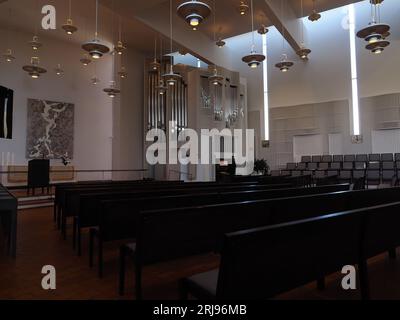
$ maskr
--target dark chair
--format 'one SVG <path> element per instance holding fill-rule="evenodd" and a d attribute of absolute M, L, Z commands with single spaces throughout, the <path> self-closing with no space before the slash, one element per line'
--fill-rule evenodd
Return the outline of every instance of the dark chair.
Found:
<path fill-rule="evenodd" d="M 352 170 L 354 167 L 354 163 L 352 162 L 344 162 L 343 165 L 343 170 Z"/>
<path fill-rule="evenodd" d="M 307 163 L 306 163 L 300 162 L 302 163 L 298 163 L 297 166 L 297 170 L 306 170 L 307 168 Z"/>
<path fill-rule="evenodd" d="M 393 178 L 397 178 L 396 177 L 394 169 L 390 170 L 382 170 L 382 183 L 385 184 L 391 184 L 389 185 L 393 186 Z"/>
<path fill-rule="evenodd" d="M 370 168 L 367 172 L 367 185 L 369 186 L 374 185 L 378 185 L 381 183 L 381 179 L 380 170 L 370 170 Z"/>
<path fill-rule="evenodd" d="M 370 154 L 369 157 L 369 161 L 372 162 L 379 162 L 381 161 L 380 154 Z"/>
<path fill-rule="evenodd" d="M 339 170 L 331 170 L 333 169 L 327 171 L 327 175 L 328 177 L 337 176 L 339 175 Z"/>
<path fill-rule="evenodd" d="M 330 165 L 330 169 L 336 170 L 340 170 L 342 167 L 342 163 L 340 162 L 332 162 Z"/>
<path fill-rule="evenodd" d="M 384 162 L 393 162 L 394 160 L 393 154 L 391 153 L 383 153 L 385 154 L 381 154 L 381 161 Z"/>
<path fill-rule="evenodd" d="M 400 153 L 395 153 L 395 161 L 400 161 Z"/>
<path fill-rule="evenodd" d="M 331 155 L 323 155 L 321 161 L 322 162 L 327 163 L 331 163 L 333 160 Z"/>
<path fill-rule="evenodd" d="M 340 163 L 344 161 L 344 159 L 343 155 L 333 155 L 333 162 L 340 162 Z"/>
<path fill-rule="evenodd" d="M 286 170 L 282 170 L 280 174 L 282 176 L 290 176 L 291 175 L 291 171 Z"/>
<path fill-rule="evenodd" d="M 272 177 L 277 177 L 281 175 L 281 171 L 279 170 L 272 170 L 270 174 Z"/>
<path fill-rule="evenodd" d="M 311 160 L 311 156 L 302 156 L 301 158 L 301 162 L 307 163 L 311 162 L 312 158 Z"/>
<path fill-rule="evenodd" d="M 329 169 L 329 163 L 325 162 L 321 162 L 320 164 L 319 162 L 319 166 L 318 170 L 321 170 L 325 171 Z"/>
<path fill-rule="evenodd" d="M 296 168 L 296 163 L 287 163 L 286 168 L 286 170 L 295 170 Z"/>
<path fill-rule="evenodd" d="M 365 178 L 365 176 L 366 174 L 364 169 L 360 170 L 353 170 L 353 180 L 356 179 Z"/>
<path fill-rule="evenodd" d="M 355 162 L 354 167 L 355 169 L 360 170 L 365 170 L 367 166 L 366 163 L 367 162 Z"/>
<path fill-rule="evenodd" d="M 394 170 L 395 166 L 395 163 L 392 161 L 388 162 L 382 162 L 382 169 L 385 170 Z"/>
<path fill-rule="evenodd" d="M 310 162 L 309 164 L 308 162 L 307 169 L 310 170 L 317 170 L 318 168 L 318 163 Z"/>
<path fill-rule="evenodd" d="M 381 166 L 380 167 L 380 162 L 369 162 L 368 165 L 368 169 L 371 170 L 379 170 Z"/>
<path fill-rule="evenodd" d="M 302 171 L 298 170 L 293 170 L 291 173 L 291 174 L 293 177 L 297 177 L 302 175 Z"/>
<path fill-rule="evenodd" d="M 353 186 L 352 190 L 365 190 L 366 188 L 366 181 L 365 176 L 357 179 L 353 179 Z"/>
<path fill-rule="evenodd" d="M 339 181 L 342 183 L 351 183 L 352 179 L 352 170 L 340 170 L 339 175 Z"/>
<path fill-rule="evenodd" d="M 354 161 L 359 162 L 364 162 L 364 163 L 368 162 L 368 158 L 367 154 L 357 154 L 356 156 L 356 160 Z"/>
<path fill-rule="evenodd" d="M 353 162 L 357 159 L 355 159 L 355 155 L 344 155 L 344 162 Z"/>
<path fill-rule="evenodd" d="M 326 171 L 319 170 L 315 172 L 315 178 L 318 179 L 325 178 L 326 176 Z"/>
<path fill-rule="evenodd" d="M 316 162 L 317 163 L 321 162 L 322 158 L 320 155 L 316 155 L 312 156 L 312 162 Z"/>

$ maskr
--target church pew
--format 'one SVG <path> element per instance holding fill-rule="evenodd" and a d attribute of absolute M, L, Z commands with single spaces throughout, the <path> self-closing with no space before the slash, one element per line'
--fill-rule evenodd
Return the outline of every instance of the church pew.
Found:
<path fill-rule="evenodd" d="M 68 217 L 74 217 L 79 216 L 81 212 L 85 214 L 89 214 L 98 210 L 98 206 L 96 201 L 100 200 L 118 198 L 125 198 L 129 197 L 133 198 L 144 197 L 157 197 L 169 195 L 194 193 L 199 194 L 214 192 L 231 191 L 259 190 L 278 189 L 287 188 L 291 186 L 290 184 L 284 184 L 264 185 L 260 184 L 254 185 L 243 184 L 225 185 L 214 184 L 212 185 L 203 185 L 195 187 L 179 186 L 169 186 L 169 188 L 152 188 L 147 190 L 131 188 L 97 189 L 80 189 L 68 190 L 66 194 L 65 206 L 62 217 L 62 231 L 65 239 L 66 233 L 66 221 Z M 75 223 L 74 225 L 74 232 L 75 230 Z"/>
<path fill-rule="evenodd" d="M 400 235 L 397 230 L 400 225 L 400 202 L 360 209 L 293 222 L 237 232 L 225 235 L 221 255 L 220 268 L 181 280 L 181 297 L 186 300 L 189 293 L 199 299 L 267 299 L 309 283 L 334 272 L 341 270 L 343 266 L 358 264 L 361 294 L 362 299 L 370 299 L 367 259 L 400 245 Z"/>
<path fill-rule="evenodd" d="M 98 258 L 99 276 L 102 277 L 102 264 L 103 266 L 102 251 L 103 243 L 109 241 L 132 239 L 136 237 L 136 229 L 135 224 L 139 213 L 143 210 L 172 208 L 212 204 L 275 198 L 314 194 L 339 191 L 349 190 L 350 185 L 333 185 L 329 186 L 306 188 L 277 189 L 265 190 L 252 190 L 228 192 L 223 190 L 212 193 L 179 195 L 156 197 L 152 196 L 148 197 L 134 198 L 123 198 L 111 200 L 97 199 L 98 204 L 98 208 L 92 211 L 83 209 L 80 216 L 76 217 L 76 221 L 73 226 L 77 228 L 78 250 L 78 254 L 80 255 L 81 228 L 99 226 L 90 230 L 90 244 L 89 248 L 90 266 L 93 266 L 93 251 L 94 237 L 96 237 L 98 242 Z M 92 202 L 96 199 L 90 198 Z"/>
<path fill-rule="evenodd" d="M 1 221 L 4 225 L 7 235 L 7 254 L 14 258 L 16 257 L 17 249 L 17 205 L 18 207 L 17 199 L 10 193 L 8 191 L 4 186 L 0 184 L 0 214 L 2 217 Z"/>
<path fill-rule="evenodd" d="M 211 205 L 206 206 L 145 211 L 140 214 L 137 221 L 137 230 L 136 243 L 124 246 L 121 250 L 121 263 L 127 253 L 134 256 L 136 274 L 137 294 L 140 299 L 141 293 L 141 270 L 144 265 L 212 251 L 219 251 L 223 234 L 237 231 L 316 217 L 327 214 L 385 204 L 398 201 L 400 194 L 400 188 L 382 189 L 338 192 L 316 195 L 232 203 Z M 120 277 L 121 293 L 123 293 L 124 266 L 121 266 Z"/>
<path fill-rule="evenodd" d="M 87 181 L 71 183 L 65 183 L 56 185 L 55 191 L 54 208 L 54 213 L 55 221 L 57 218 L 57 211 L 62 209 L 63 205 L 65 201 L 65 191 L 70 189 L 89 188 L 87 189 L 94 188 L 108 187 L 111 188 L 120 185 L 124 185 L 143 186 L 143 187 L 155 185 L 171 185 L 182 184 L 184 181 L 164 181 L 142 180 L 130 180 L 128 181 Z"/>

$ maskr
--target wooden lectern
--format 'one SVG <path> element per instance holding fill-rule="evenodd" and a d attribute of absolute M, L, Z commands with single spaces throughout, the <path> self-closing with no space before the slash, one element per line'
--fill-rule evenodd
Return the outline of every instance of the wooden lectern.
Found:
<path fill-rule="evenodd" d="M 28 166 L 28 187 L 27 191 L 28 195 L 31 188 L 32 188 L 32 195 L 35 195 L 35 188 L 42 188 L 42 193 L 44 192 L 44 188 L 47 188 L 47 192 L 49 193 L 50 176 L 50 160 L 46 159 L 37 159 L 29 161 Z"/>

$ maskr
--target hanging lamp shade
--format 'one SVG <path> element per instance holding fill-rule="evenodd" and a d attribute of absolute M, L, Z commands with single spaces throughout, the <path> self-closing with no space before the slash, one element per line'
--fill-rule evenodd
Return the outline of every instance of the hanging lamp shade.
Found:
<path fill-rule="evenodd" d="M 302 46 L 302 48 L 296 52 L 296 53 L 301 59 L 306 60 L 308 59 L 308 55 L 312 52 L 311 50 L 306 48 Z"/>
<path fill-rule="evenodd" d="M 168 88 L 169 87 L 165 86 L 164 81 L 165 80 L 161 79 L 158 86 L 156 86 L 156 90 L 158 91 L 160 95 L 164 95 L 167 92 Z"/>
<path fill-rule="evenodd" d="M 29 44 L 32 48 L 35 51 L 39 50 L 40 47 L 42 47 L 42 43 L 39 42 L 39 37 L 35 35 L 29 43 Z"/>
<path fill-rule="evenodd" d="M 92 61 L 86 53 L 80 60 L 81 63 L 85 66 L 89 65 Z"/>
<path fill-rule="evenodd" d="M 64 72 L 64 71 L 61 66 L 61 64 L 58 64 L 54 71 L 55 71 L 56 75 L 61 76 Z"/>
<path fill-rule="evenodd" d="M 6 62 L 10 63 L 14 61 L 15 59 L 15 57 L 13 55 L 12 49 L 7 49 L 4 55 L 3 56 Z"/>
<path fill-rule="evenodd" d="M 40 61 L 38 57 L 32 57 L 31 59 L 31 63 L 32 64 L 23 66 L 23 70 L 27 72 L 31 78 L 35 79 L 39 78 L 41 74 L 43 74 L 47 72 L 47 70 L 39 66 Z"/>
<path fill-rule="evenodd" d="M 72 19 L 68 19 L 66 24 L 63 25 L 62 28 L 68 35 L 72 35 L 74 33 L 78 31 L 78 29 L 77 27 L 73 25 L 73 23 Z"/>
<path fill-rule="evenodd" d="M 371 6 L 371 21 L 368 26 L 365 27 L 357 32 L 357 37 L 363 39 L 367 42 L 366 49 L 370 51 L 375 54 L 379 54 L 383 52 L 390 44 L 390 42 L 386 40 L 390 35 L 390 25 L 386 24 L 380 22 L 380 10 L 379 6 L 381 5 L 383 1 L 375 0 L 370 0 Z"/>
<path fill-rule="evenodd" d="M 266 58 L 265 56 L 261 54 L 257 54 L 253 49 L 250 54 L 242 58 L 242 61 L 246 63 L 251 68 L 257 68 Z"/>
<path fill-rule="evenodd" d="M 115 81 L 110 81 L 110 86 L 102 91 L 106 92 L 110 98 L 114 98 L 121 92 L 120 90 L 116 88 L 116 84 Z"/>
<path fill-rule="evenodd" d="M 255 49 L 254 28 L 254 9 L 253 0 L 251 0 L 251 8 L 250 6 L 251 12 L 251 18 L 252 30 L 251 28 L 252 34 L 252 45 L 250 54 L 243 57 L 242 60 L 244 62 L 251 68 L 254 69 L 258 67 L 266 58 L 263 54 L 258 54 Z"/>
<path fill-rule="evenodd" d="M 126 49 L 126 48 L 123 43 L 122 41 L 118 41 L 116 47 L 115 45 L 114 50 L 117 54 L 122 55 L 123 53 Z"/>
<path fill-rule="evenodd" d="M 278 68 L 279 68 L 281 72 L 285 72 L 289 71 L 289 69 L 295 64 L 292 62 L 287 60 L 287 56 L 288 55 L 284 54 L 282 56 L 281 62 L 278 63 L 274 66 Z"/>
<path fill-rule="evenodd" d="M 227 43 L 220 38 L 216 43 L 216 44 L 219 48 L 223 48 L 226 44 Z"/>
<path fill-rule="evenodd" d="M 321 14 L 320 14 L 314 9 L 310 15 L 308 16 L 308 20 L 309 20 L 313 22 L 317 21 L 321 18 Z"/>
<path fill-rule="evenodd" d="M 127 78 L 128 76 L 128 74 L 125 67 L 121 67 L 120 71 L 118 73 L 119 77 L 123 79 Z"/>
<path fill-rule="evenodd" d="M 192 1 L 187 1 L 178 6 L 177 11 L 178 15 L 182 18 L 191 26 L 193 30 L 197 30 L 198 26 L 211 14 L 211 9 L 209 5 L 203 2 L 195 0 L 190 0 Z"/>
<path fill-rule="evenodd" d="M 365 48 L 375 54 L 379 54 L 383 52 L 385 48 L 389 46 L 390 44 L 390 42 L 389 41 L 385 41 L 381 40 L 383 41 L 379 41 L 372 43 L 368 44 Z"/>
<path fill-rule="evenodd" d="M 90 41 L 83 44 L 82 47 L 84 50 L 88 52 L 90 56 L 94 59 L 100 59 L 102 56 L 110 51 L 109 47 L 104 44 L 98 39 L 95 39 Z"/>
<path fill-rule="evenodd" d="M 239 14 L 243 16 L 247 14 L 249 11 L 249 7 L 244 1 L 240 1 L 240 6 L 239 4 L 238 10 Z"/>
<path fill-rule="evenodd" d="M 94 59 L 100 59 L 102 56 L 110 51 L 110 48 L 106 45 L 101 42 L 98 38 L 98 0 L 96 0 L 96 25 L 95 38 L 92 40 L 87 42 L 82 45 L 82 49 L 88 52 L 90 56 Z"/>
<path fill-rule="evenodd" d="M 168 73 L 162 75 L 162 76 L 165 81 L 169 86 L 174 86 L 181 78 L 182 80 L 182 76 L 178 74 L 174 73 L 173 66 L 171 62 L 170 68 Z"/>
<path fill-rule="evenodd" d="M 266 27 L 263 23 L 257 31 L 259 34 L 264 35 L 268 33 L 269 31 L 267 27 Z"/>
<path fill-rule="evenodd" d="M 213 75 L 208 78 L 210 83 L 212 83 L 214 85 L 218 85 L 222 83 L 224 79 L 224 77 L 223 76 L 218 74 L 218 71 L 216 67 L 215 67 L 213 71 Z"/>

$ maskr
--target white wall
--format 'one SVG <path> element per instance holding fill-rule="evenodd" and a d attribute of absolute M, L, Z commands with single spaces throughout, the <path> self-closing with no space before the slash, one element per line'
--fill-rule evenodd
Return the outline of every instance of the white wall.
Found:
<path fill-rule="evenodd" d="M 110 55 L 103 57 L 97 64 L 97 76 L 101 81 L 97 86 L 93 85 L 90 80 L 94 75 L 94 64 L 84 67 L 79 61 L 83 53 L 79 45 L 75 43 L 40 37 L 45 46 L 39 52 L 41 63 L 49 72 L 37 80 L 33 80 L 22 70 L 22 66 L 29 63 L 31 51 L 27 43 L 32 38 L 30 34 L 12 32 L 12 47 L 15 52 L 16 59 L 12 64 L 0 63 L 0 85 L 11 88 L 14 92 L 13 140 L 0 140 L 0 152 L 9 152 L 14 154 L 14 165 L 24 165 L 28 162 L 25 156 L 27 117 L 27 98 L 34 98 L 75 103 L 74 150 L 74 158 L 72 164 L 78 169 L 84 170 L 137 169 L 143 168 L 143 112 L 143 76 L 144 54 L 129 48 L 123 57 L 123 63 L 128 73 L 128 77 L 120 83 L 121 95 L 112 100 L 102 90 L 108 86 L 112 76 L 112 59 Z M 110 174 L 88 173 L 79 175 L 77 179 L 96 179 L 109 178 Z M 126 173 L 114 175 L 115 178 L 142 178 L 141 174 Z M 56 76 L 54 69 L 59 62 L 66 73 L 61 77 Z M 120 57 L 117 57 L 115 71 L 118 72 L 120 67 Z M 3 36 L 5 31 L 0 30 L 0 36 Z M 59 159 L 52 162 L 59 165 Z M 0 48 L 2 53 L 7 48 Z"/>
<path fill-rule="evenodd" d="M 122 57 L 122 63 L 125 67 L 129 76 L 125 79 L 121 80 L 121 95 L 116 101 L 114 105 L 113 120 L 113 169 L 118 170 L 127 170 L 144 168 L 143 159 L 143 113 L 144 103 L 143 99 L 144 91 L 144 66 L 145 56 L 137 51 L 128 48 Z M 113 176 L 120 179 L 133 179 L 142 178 L 142 173 L 118 173 Z M 117 70 L 119 70 L 121 62 L 118 56 L 116 63 Z"/>
<path fill-rule="evenodd" d="M 267 35 L 268 54 L 267 59 L 268 63 L 269 97 L 270 108 L 303 105 L 334 101 L 345 101 L 351 98 L 349 31 L 343 27 L 347 12 L 344 7 L 324 12 L 320 21 L 313 23 L 304 18 L 308 42 L 307 45 L 312 51 L 308 62 L 301 61 L 286 42 L 283 50 L 283 37 L 273 26 Z M 390 38 L 391 44 L 382 55 L 374 55 L 365 49 L 366 41 L 356 38 L 359 81 L 359 97 L 370 97 L 400 92 L 400 82 L 398 78 L 400 71 L 400 65 L 397 60 L 400 55 L 400 22 L 398 15 L 400 8 L 399 0 L 386 0 L 381 8 L 382 21 L 390 24 L 392 28 Z M 251 34 L 247 34 L 226 40 L 228 49 L 235 53 L 236 69 L 248 80 L 248 110 L 259 113 L 259 117 L 250 118 L 249 127 L 258 129 L 263 133 L 263 91 L 262 68 L 252 70 L 240 61 L 241 57 L 248 53 L 251 45 Z M 371 124 L 361 122 L 361 129 L 364 136 L 364 143 L 356 146 L 350 142 L 350 129 L 340 132 L 343 136 L 343 153 L 358 153 L 371 152 Z M 355 4 L 357 31 L 369 23 L 370 12 L 369 0 Z M 288 73 L 281 73 L 274 65 L 280 61 L 282 52 L 287 52 L 289 58 L 296 63 Z M 272 149 L 261 149 L 258 142 L 257 149 L 257 157 L 271 157 Z M 370 117 L 362 114 L 364 110 L 369 110 L 370 105 L 360 105 L 361 115 L 361 121 L 373 121 Z M 256 50 L 261 53 L 261 37 L 256 33 Z M 366 99 L 360 103 L 369 103 Z"/>

